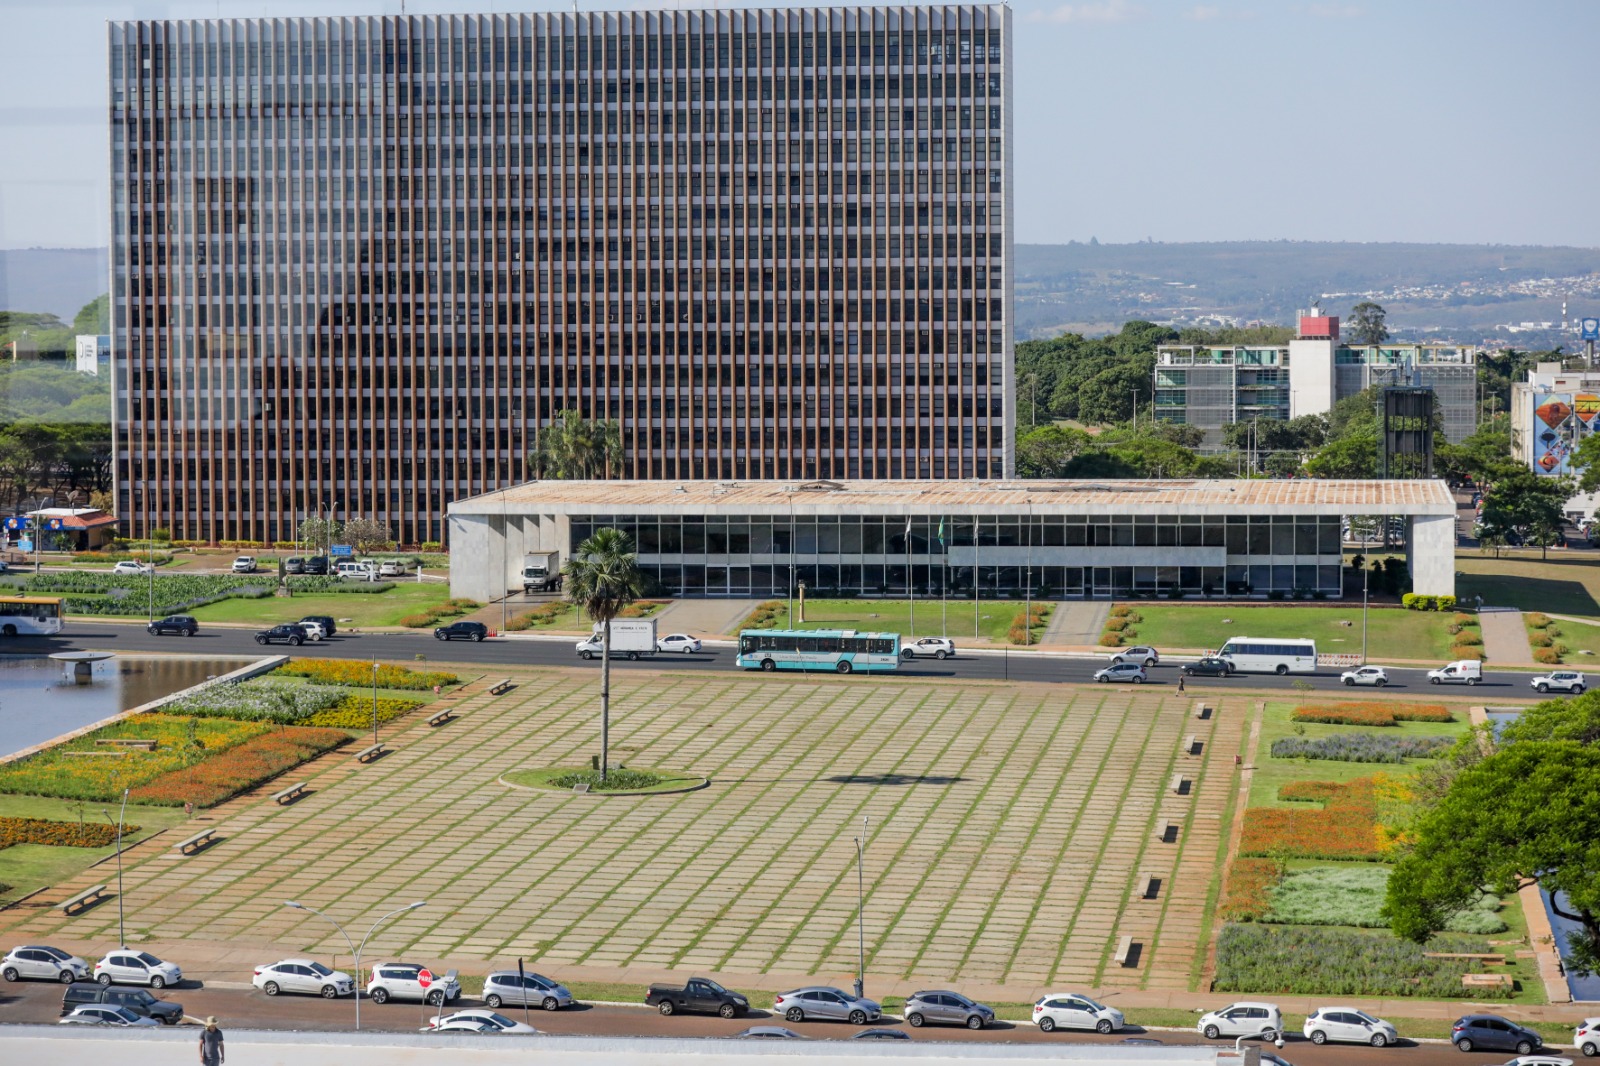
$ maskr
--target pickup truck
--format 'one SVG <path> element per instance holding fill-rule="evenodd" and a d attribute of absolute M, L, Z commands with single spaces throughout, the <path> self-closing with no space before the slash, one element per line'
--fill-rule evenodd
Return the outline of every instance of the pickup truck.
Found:
<path fill-rule="evenodd" d="M 646 992 L 645 1003 L 656 1007 L 661 1015 L 670 1015 L 679 1011 L 718 1014 L 725 1019 L 744 1015 L 749 1009 L 748 999 L 743 995 L 727 990 L 710 979 L 692 978 L 682 987 L 653 983 Z"/>

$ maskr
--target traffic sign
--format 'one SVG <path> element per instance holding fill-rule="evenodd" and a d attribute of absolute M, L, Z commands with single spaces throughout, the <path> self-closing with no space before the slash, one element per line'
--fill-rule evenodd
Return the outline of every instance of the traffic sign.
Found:
<path fill-rule="evenodd" d="M 330 546 L 329 552 L 330 556 L 337 557 L 349 557 L 353 555 L 353 549 L 352 545 L 334 544 Z"/>
<path fill-rule="evenodd" d="M 418 974 L 418 983 L 424 989 L 428 988 L 433 981 L 433 976 L 430 971 L 426 969 L 421 969 Z"/>
<path fill-rule="evenodd" d="M 1586 341 L 1593 340 L 1600 340 L 1600 318 L 1588 317 L 1581 320 L 1581 339 Z"/>

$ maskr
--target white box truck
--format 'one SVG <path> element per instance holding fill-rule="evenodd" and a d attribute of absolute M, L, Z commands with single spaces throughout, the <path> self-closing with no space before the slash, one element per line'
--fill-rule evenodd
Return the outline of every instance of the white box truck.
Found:
<path fill-rule="evenodd" d="M 1441 668 L 1429 671 L 1427 675 L 1430 684 L 1459 683 L 1470 685 L 1480 684 L 1482 677 L 1482 663 L 1476 660 L 1464 660 L 1449 663 Z"/>
<path fill-rule="evenodd" d="M 525 593 L 556 591 L 560 589 L 562 580 L 559 551 L 548 551 L 528 554 L 524 556 L 522 568 L 522 582 Z"/>
<path fill-rule="evenodd" d="M 611 624 L 611 636 L 610 655 L 614 658 L 626 658 L 632 660 L 655 654 L 657 650 L 655 619 L 614 619 Z M 592 635 L 577 643 L 576 649 L 580 657 L 587 660 L 600 657 L 602 649 L 600 628 L 597 624 Z"/>

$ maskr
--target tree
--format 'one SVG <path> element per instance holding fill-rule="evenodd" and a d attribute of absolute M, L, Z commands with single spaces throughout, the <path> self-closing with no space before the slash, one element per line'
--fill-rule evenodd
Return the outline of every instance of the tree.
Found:
<path fill-rule="evenodd" d="M 1592 433 L 1582 439 L 1570 457 L 1570 465 L 1580 472 L 1577 483 L 1580 491 L 1587 493 L 1600 490 L 1600 434 Z"/>
<path fill-rule="evenodd" d="M 101 335 L 110 333 L 109 294 L 102 294 L 79 310 L 73 321 L 73 329 L 76 334 L 88 334 Z"/>
<path fill-rule="evenodd" d="M 1019 476 L 1025 478 L 1061 478 L 1067 463 L 1091 446 L 1093 437 L 1079 429 L 1046 424 L 1020 436 L 1017 445 L 1017 463 Z"/>
<path fill-rule="evenodd" d="M 1375 434 L 1351 436 L 1331 441 L 1315 452 L 1306 462 L 1304 468 L 1309 477 L 1328 479 L 1368 479 L 1377 477 L 1377 438 Z"/>
<path fill-rule="evenodd" d="M 1497 480 L 1484 495 L 1481 523 L 1482 531 L 1503 540 L 1510 539 L 1509 534 L 1527 535 L 1546 548 L 1559 530 L 1564 517 L 1564 504 L 1571 494 L 1571 483 L 1566 479 L 1537 475 L 1525 468 L 1518 467 Z"/>
<path fill-rule="evenodd" d="M 631 538 L 617 529 L 607 527 L 597 530 L 581 544 L 563 568 L 567 600 L 579 606 L 601 627 L 601 743 L 600 772 L 602 785 L 606 781 L 609 753 L 609 653 L 612 621 L 625 606 L 634 602 L 643 593 L 644 577 L 637 565 L 637 558 Z"/>
<path fill-rule="evenodd" d="M 1357 345 L 1380 345 L 1390 337 L 1385 324 L 1386 310 L 1380 305 L 1371 301 L 1364 301 L 1355 305 L 1346 324 L 1350 341 Z"/>
<path fill-rule="evenodd" d="M 1266 471 L 1276 477 L 1286 478 L 1298 475 L 1301 469 L 1301 460 L 1298 453 L 1289 451 L 1278 451 L 1268 455 L 1264 464 Z"/>
<path fill-rule="evenodd" d="M 585 418 L 579 411 L 563 409 L 557 412 L 556 420 L 539 430 L 536 448 L 529 455 L 529 464 L 536 477 L 558 479 L 586 479 L 609 478 L 622 457 L 620 426 L 615 420 L 593 420 Z"/>
<path fill-rule="evenodd" d="M 1480 897 L 1484 887 L 1504 896 L 1537 883 L 1552 893 L 1554 911 L 1581 927 L 1568 936 L 1567 970 L 1588 976 L 1600 969 L 1600 851 L 1593 843 L 1600 838 L 1600 748 L 1570 741 L 1518 739 L 1453 778 L 1443 798 L 1416 821 L 1413 847 L 1398 860 L 1390 878 L 1383 912 L 1395 934 L 1423 944 L 1453 914 Z"/>
<path fill-rule="evenodd" d="M 356 517 L 345 522 L 343 528 L 343 538 L 353 545 L 357 554 L 366 554 L 375 549 L 387 547 L 393 539 L 387 526 L 375 520 Z"/>
<path fill-rule="evenodd" d="M 301 521 L 297 531 L 297 538 L 307 544 L 310 549 L 326 553 L 334 542 L 339 542 L 342 532 L 342 525 L 338 520 L 328 517 L 313 516 Z"/>
<path fill-rule="evenodd" d="M 1576 697 L 1553 699 L 1532 706 L 1500 730 L 1499 743 L 1505 746 L 1526 741 L 1570 741 L 1600 748 L 1600 689 Z"/>

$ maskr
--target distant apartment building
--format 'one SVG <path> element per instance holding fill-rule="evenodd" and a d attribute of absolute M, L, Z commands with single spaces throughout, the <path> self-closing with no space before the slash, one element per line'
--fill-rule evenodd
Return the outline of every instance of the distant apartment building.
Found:
<path fill-rule="evenodd" d="M 1154 379 L 1155 413 L 1160 420 L 1196 426 L 1204 431 L 1203 451 L 1223 451 L 1223 427 L 1231 423 L 1270 419 L 1281 420 L 1329 412 L 1335 403 L 1375 385 L 1427 386 L 1434 391 L 1445 438 L 1456 442 L 1474 433 L 1477 423 L 1476 350 L 1452 345 L 1392 343 L 1366 346 L 1343 343 L 1339 337 L 1339 318 L 1314 313 L 1301 316 L 1298 335 L 1284 345 L 1166 345 L 1158 347 Z"/>
<path fill-rule="evenodd" d="M 110 361 L 110 335 L 75 335 L 75 368 L 78 373 L 98 376 L 102 369 L 108 369 Z"/>
<path fill-rule="evenodd" d="M 1512 384 L 1511 417 L 1513 456 L 1536 473 L 1551 476 L 1576 474 L 1570 462 L 1572 453 L 1585 436 L 1600 429 L 1600 370 L 1564 370 L 1560 363 L 1539 363 L 1525 381 Z"/>
<path fill-rule="evenodd" d="M 526 456 L 562 409 L 619 421 L 624 453 L 619 476 L 642 479 L 1008 477 L 1013 418 L 1010 8 L 971 4 L 122 22 L 110 24 L 111 192 L 117 504 L 135 536 L 157 526 L 183 539 L 284 539 L 307 514 L 374 517 L 405 544 L 443 539 L 449 503 L 527 479 Z"/>

